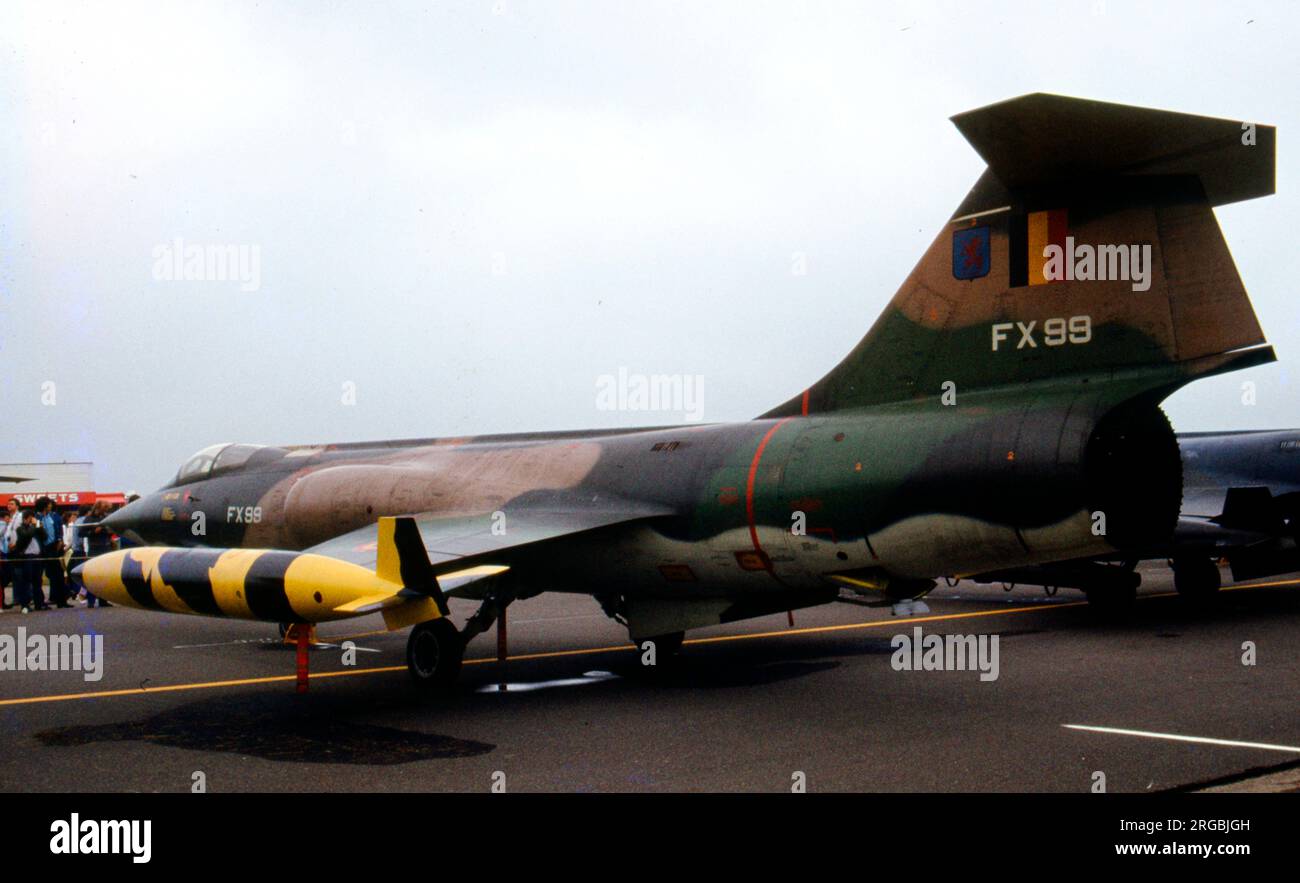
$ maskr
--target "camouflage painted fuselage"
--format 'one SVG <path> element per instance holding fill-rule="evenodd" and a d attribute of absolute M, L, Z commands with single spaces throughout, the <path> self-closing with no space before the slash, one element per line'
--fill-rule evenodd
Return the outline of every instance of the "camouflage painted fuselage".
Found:
<path fill-rule="evenodd" d="M 305 550 L 375 521 L 379 516 L 425 513 L 432 518 L 479 518 L 509 534 L 514 511 L 582 501 L 632 500 L 657 506 L 668 513 L 636 524 L 606 528 L 570 538 L 561 553 L 544 546 L 515 554 L 511 574 L 526 589 L 698 598 L 812 592 L 809 603 L 824 599 L 830 574 L 855 574 L 902 581 L 981 571 L 1006 560 L 1046 561 L 1113 551 L 1114 536 L 1172 527 L 1177 510 L 1176 484 L 1158 500 L 1115 492 L 1115 477 L 1141 469 L 1154 474 L 1152 454 L 1178 459 L 1164 420 L 1149 420 L 1152 432 L 1119 451 L 1107 449 L 1097 428 L 1102 408 L 1095 395 L 1044 389 L 1038 397 L 987 394 L 950 408 L 930 402 L 738 423 L 625 431 L 469 438 L 298 448 L 258 447 L 241 466 L 222 470 L 220 453 L 211 473 L 140 499 L 114 519 L 151 544 Z M 1093 511 L 1111 512 L 1107 536 L 1093 531 Z"/>

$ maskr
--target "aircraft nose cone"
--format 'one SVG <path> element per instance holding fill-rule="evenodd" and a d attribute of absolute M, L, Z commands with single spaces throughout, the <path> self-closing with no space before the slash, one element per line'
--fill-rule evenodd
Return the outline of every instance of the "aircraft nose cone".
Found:
<path fill-rule="evenodd" d="M 119 535 L 123 530 L 136 526 L 138 522 L 137 514 L 139 501 L 135 501 L 107 515 L 100 521 L 101 525 L 108 528 Z"/>
<path fill-rule="evenodd" d="M 102 526 L 106 527 L 115 534 L 126 537 L 137 543 L 141 542 L 138 531 L 142 523 L 145 509 L 144 500 L 142 497 L 111 513 L 99 522 Z"/>

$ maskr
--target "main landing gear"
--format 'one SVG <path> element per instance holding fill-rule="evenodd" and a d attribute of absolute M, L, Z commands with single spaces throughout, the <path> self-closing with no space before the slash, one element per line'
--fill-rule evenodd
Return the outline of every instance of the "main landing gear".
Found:
<path fill-rule="evenodd" d="M 462 633 L 447 618 L 440 618 L 415 625 L 411 630 L 407 644 L 406 655 L 408 670 L 413 680 L 421 686 L 436 690 L 449 690 L 454 684 L 461 669 L 464 650 L 469 638 L 479 633 L 470 629 L 470 623 Z M 315 639 L 314 625 L 281 623 L 279 629 L 281 638 L 284 642 L 295 646 L 297 651 L 297 692 L 306 692 L 308 683 L 308 652 Z"/>
<path fill-rule="evenodd" d="M 1085 589 L 1085 595 L 1090 608 L 1099 615 L 1106 617 L 1119 617 L 1128 614 L 1135 606 L 1137 595 L 1137 583 L 1132 584 L 1121 584 Z"/>
<path fill-rule="evenodd" d="M 678 656 L 684 643 L 685 631 L 678 631 L 643 639 L 637 643 L 638 649 L 643 649 L 647 641 L 654 644 L 656 657 L 670 659 Z"/>
<path fill-rule="evenodd" d="M 1136 604 L 1137 590 L 1141 582 L 1141 577 L 1136 571 L 1138 560 L 1130 559 L 1117 566 L 1109 566 L 1091 571 L 1094 578 L 1087 581 L 1083 588 L 1090 608 L 1102 617 L 1111 618 L 1119 618 L 1128 615 Z"/>
<path fill-rule="evenodd" d="M 466 623 L 464 629 L 458 630 L 447 617 L 442 617 L 415 625 L 410 631 L 406 651 L 407 668 L 412 680 L 420 686 L 434 690 L 451 690 L 461 670 L 465 649 L 470 640 L 496 624 L 498 631 L 498 661 L 503 662 L 507 659 L 505 610 L 514 597 L 489 597 L 483 601 L 479 609 Z M 281 639 L 298 647 L 298 691 L 305 692 L 307 684 L 307 650 L 315 641 L 314 625 L 281 623 L 279 629 Z M 677 645 L 666 652 L 671 653 L 680 647 L 681 633 L 675 636 Z M 665 639 L 671 645 L 672 635 Z"/>
<path fill-rule="evenodd" d="M 422 687 L 438 689 L 450 689 L 454 684 L 462 666 L 463 654 L 467 641 L 448 619 L 440 618 L 415 625 L 408 639 L 406 655 L 408 670 L 413 680 Z"/>
<path fill-rule="evenodd" d="M 445 617 L 418 624 L 412 628 L 407 645 L 407 665 L 410 676 L 417 685 L 436 690 L 451 690 L 461 670 L 465 648 L 472 639 L 496 624 L 498 629 L 498 662 L 504 662 L 507 657 L 505 612 L 513 596 L 491 596 L 483 600 L 478 611 L 467 621 L 463 630 L 459 630 Z"/>
<path fill-rule="evenodd" d="M 1171 564 L 1173 569 L 1175 590 L 1183 598 L 1190 601 L 1202 601 L 1214 597 L 1221 587 L 1221 576 L 1217 563 L 1210 558 L 1194 557 L 1173 558 Z"/>

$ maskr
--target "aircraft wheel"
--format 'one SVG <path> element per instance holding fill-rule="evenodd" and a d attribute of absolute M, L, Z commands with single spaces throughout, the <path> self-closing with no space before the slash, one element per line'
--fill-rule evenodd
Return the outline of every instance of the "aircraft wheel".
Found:
<path fill-rule="evenodd" d="M 1104 616 L 1118 616 L 1127 614 L 1135 604 L 1137 595 L 1137 588 L 1135 584 L 1130 586 L 1109 586 L 1086 591 L 1086 597 L 1091 609 Z"/>
<path fill-rule="evenodd" d="M 652 677 L 675 670 L 685 635 L 684 631 L 655 635 L 634 640 L 635 654 L 633 665 L 636 673 L 641 676 Z M 648 641 L 654 643 L 654 665 L 646 665 L 646 650 L 645 645 Z"/>
<path fill-rule="evenodd" d="M 686 632 L 668 632 L 667 635 L 656 635 L 633 641 L 636 646 L 636 670 L 638 674 L 653 675 L 663 672 L 675 670 L 677 661 L 681 658 L 681 642 L 685 640 Z M 654 641 L 654 666 L 646 665 L 646 641 Z"/>
<path fill-rule="evenodd" d="M 1179 595 L 1188 600 L 1203 600 L 1214 596 L 1221 587 L 1221 577 L 1217 564 L 1209 558 L 1177 558 L 1173 562 L 1175 588 Z"/>
<path fill-rule="evenodd" d="M 643 639 L 638 644 L 638 649 L 647 641 L 652 641 L 655 646 L 656 657 L 667 658 L 673 657 L 680 653 L 684 641 L 685 631 L 680 631 Z"/>
<path fill-rule="evenodd" d="M 461 667 L 465 643 L 453 624 L 443 617 L 434 620 L 418 624 L 412 628 L 407 644 L 407 660 L 408 670 L 414 682 L 424 687 L 447 689 L 455 683 Z"/>

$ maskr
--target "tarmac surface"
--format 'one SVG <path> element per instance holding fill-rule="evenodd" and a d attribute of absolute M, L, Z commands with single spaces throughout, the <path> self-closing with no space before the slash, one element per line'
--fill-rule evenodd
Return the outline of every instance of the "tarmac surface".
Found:
<path fill-rule="evenodd" d="M 1167 568 L 1146 565 L 1139 600 L 1125 619 L 1100 619 L 1077 592 L 960 584 L 935 590 L 926 615 L 896 618 L 889 610 L 841 603 L 784 614 L 692 632 L 679 658 L 647 669 L 619 626 L 586 597 L 552 593 L 517 603 L 508 611 L 509 660 L 498 663 L 495 630 L 471 642 L 457 693 L 443 698 L 412 687 L 405 670 L 405 632 L 384 633 L 378 616 L 323 626 L 311 657 L 312 681 L 305 696 L 294 692 L 295 656 L 269 624 L 148 613 L 120 608 L 0 614 L 0 635 L 102 634 L 103 677 L 89 682 L 81 671 L 0 671 L 0 791 L 187 791 L 200 778 L 209 791 L 489 791 L 496 783 L 511 791 L 788 791 L 801 775 L 808 791 L 1087 792 L 1101 772 L 1111 793 L 1187 789 L 1300 791 L 1300 579 L 1282 578 L 1226 588 L 1208 607 L 1190 605 L 1174 595 Z M 891 637 L 924 634 L 998 636 L 998 678 L 981 681 L 980 671 L 895 671 Z M 458 625 L 475 609 L 470 602 L 452 602 Z M 355 664 L 347 665 L 338 641 L 356 644 Z M 1255 665 L 1243 664 L 1245 642 L 1253 642 Z"/>

